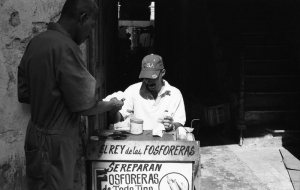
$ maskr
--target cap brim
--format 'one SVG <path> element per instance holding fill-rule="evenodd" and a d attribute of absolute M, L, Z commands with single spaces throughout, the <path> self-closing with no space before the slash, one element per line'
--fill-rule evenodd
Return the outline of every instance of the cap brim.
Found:
<path fill-rule="evenodd" d="M 152 71 L 146 70 L 141 70 L 139 77 L 140 78 L 145 78 L 156 79 L 158 76 L 160 72 L 160 70 L 156 71 L 150 70 Z"/>

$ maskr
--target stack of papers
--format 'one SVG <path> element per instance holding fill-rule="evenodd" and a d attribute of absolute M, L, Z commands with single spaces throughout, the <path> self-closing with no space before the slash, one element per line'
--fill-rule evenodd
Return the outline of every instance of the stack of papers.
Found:
<path fill-rule="evenodd" d="M 115 125 L 114 123 L 114 130 L 130 130 L 130 122 L 129 124 L 128 120 L 124 120 L 126 121 L 116 123 Z"/>
<path fill-rule="evenodd" d="M 165 129 L 164 125 L 162 123 L 158 123 L 158 125 L 152 130 L 152 134 L 153 136 L 157 136 L 162 137 L 163 136 L 163 132 Z"/>

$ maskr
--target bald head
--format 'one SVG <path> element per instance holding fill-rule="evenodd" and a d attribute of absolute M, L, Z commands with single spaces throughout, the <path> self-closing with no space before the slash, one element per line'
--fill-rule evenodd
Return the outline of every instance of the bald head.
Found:
<path fill-rule="evenodd" d="M 61 17 L 66 17 L 76 19 L 78 18 L 78 15 L 80 15 L 84 13 L 86 13 L 89 18 L 95 19 L 98 13 L 98 7 L 94 1 L 92 0 L 66 0 L 61 13 Z"/>
<path fill-rule="evenodd" d="M 83 43 L 90 35 L 91 34 L 93 29 L 96 25 L 96 18 L 98 13 L 98 9 L 97 5 L 92 1 L 94 0 L 66 0 L 62 10 L 60 20 L 59 18 L 58 22 L 69 34 L 73 41 L 79 45 Z"/>

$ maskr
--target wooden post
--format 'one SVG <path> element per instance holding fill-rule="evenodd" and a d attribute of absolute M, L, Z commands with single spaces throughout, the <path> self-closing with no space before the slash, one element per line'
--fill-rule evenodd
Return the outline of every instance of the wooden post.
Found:
<path fill-rule="evenodd" d="M 98 100 L 102 100 L 107 94 L 108 88 L 113 88 L 114 73 L 116 45 L 118 30 L 118 1 L 114 0 L 93 0 L 98 4 L 99 12 L 95 28 L 90 36 L 88 40 L 87 50 L 88 60 L 88 68 L 92 75 L 96 78 L 97 84 L 96 92 L 96 96 Z M 88 118 L 89 134 L 95 130 L 106 129 L 107 125 L 107 113 L 102 113 L 95 116 L 89 116 Z M 111 93 L 111 90 L 108 91 Z"/>
<path fill-rule="evenodd" d="M 245 96 L 245 57 L 244 53 L 241 53 L 240 60 L 240 76 L 239 93 L 239 97 L 238 118 L 237 127 L 240 131 L 239 138 L 239 145 L 242 146 L 243 144 L 243 130 L 247 129 L 246 128 L 245 119 L 245 110 L 244 106 Z"/>
<path fill-rule="evenodd" d="M 87 52 L 87 67 L 92 76 L 96 77 L 95 76 L 95 67 L 94 52 L 94 35 L 90 35 L 89 39 L 87 40 L 87 44 L 86 48 Z M 89 137 L 92 133 L 94 130 L 95 123 L 96 121 L 96 117 L 94 116 L 87 116 L 88 119 L 87 134 L 88 139 Z"/>
<path fill-rule="evenodd" d="M 104 25 L 106 24 L 105 20 L 106 10 L 105 11 L 106 5 L 106 0 L 96 0 L 99 9 L 99 13 L 98 18 L 97 27 L 95 27 L 95 47 L 94 45 L 95 51 L 95 63 L 96 61 L 95 69 L 95 73 L 96 77 L 97 85 L 99 85 L 97 89 L 97 97 L 100 101 L 101 100 L 105 97 L 106 93 L 106 73 L 107 71 L 106 66 L 104 60 L 106 56 L 105 51 L 105 29 Z M 103 114 L 98 114 L 96 119 L 97 123 L 97 130 L 104 129 L 106 125 L 106 113 L 101 113 Z"/>

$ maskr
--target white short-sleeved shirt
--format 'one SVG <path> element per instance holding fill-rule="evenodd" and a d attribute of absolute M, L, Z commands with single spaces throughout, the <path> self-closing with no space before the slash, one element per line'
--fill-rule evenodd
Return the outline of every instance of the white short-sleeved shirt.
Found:
<path fill-rule="evenodd" d="M 134 111 L 134 117 L 139 118 L 144 120 L 143 127 L 144 130 L 151 130 L 159 125 L 158 121 L 164 114 L 165 110 L 167 110 L 169 115 L 173 115 L 174 122 L 180 123 L 184 126 L 186 119 L 185 108 L 183 98 L 180 90 L 175 87 L 171 86 L 168 82 L 164 80 L 164 85 L 161 90 L 158 94 L 156 100 L 153 99 L 151 94 L 146 88 L 145 84 L 142 82 L 137 83 L 130 86 L 125 90 L 124 94 L 126 99 L 122 108 L 120 112 L 125 119 L 127 118 L 130 112 Z"/>

